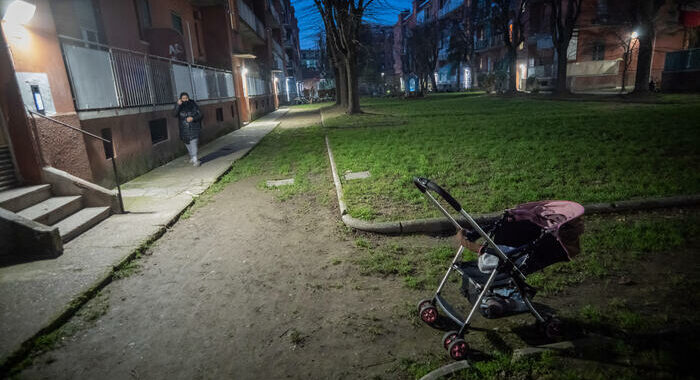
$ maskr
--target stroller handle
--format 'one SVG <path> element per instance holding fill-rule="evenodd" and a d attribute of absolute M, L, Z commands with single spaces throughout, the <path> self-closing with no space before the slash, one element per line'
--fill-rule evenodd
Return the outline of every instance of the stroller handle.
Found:
<path fill-rule="evenodd" d="M 439 195 L 453 207 L 457 212 L 461 212 L 462 207 L 458 201 L 451 196 L 448 192 L 438 185 L 429 179 L 421 177 L 414 177 L 413 182 L 420 191 L 424 193 L 428 190 L 433 191 Z"/>

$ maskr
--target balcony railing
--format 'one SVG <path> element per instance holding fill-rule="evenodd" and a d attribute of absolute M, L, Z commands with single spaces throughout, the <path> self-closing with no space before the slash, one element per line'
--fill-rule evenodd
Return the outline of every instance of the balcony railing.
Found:
<path fill-rule="evenodd" d="M 76 109 L 80 111 L 168 104 L 174 103 L 180 92 L 188 92 L 194 100 L 222 99 L 235 97 L 233 74 L 229 71 L 197 65 L 161 57 L 76 39 L 60 35 L 62 48 L 73 92 Z"/>
<path fill-rule="evenodd" d="M 241 0 L 238 0 L 238 8 L 241 19 L 252 29 L 264 40 L 266 37 L 264 24 L 259 20 L 252 10 L 246 3 Z"/>
<path fill-rule="evenodd" d="M 279 24 L 281 21 L 281 19 L 279 13 L 274 6 L 273 1 L 271 0 L 269 0 L 269 8 L 274 20 Z"/>
<path fill-rule="evenodd" d="M 273 40 L 272 39 L 273 51 L 281 56 L 284 56 L 284 51 L 280 44 L 277 41 Z"/>
<path fill-rule="evenodd" d="M 273 69 L 276 70 L 283 70 L 284 66 L 283 61 L 281 57 L 281 55 L 275 54 L 273 54 Z"/>
<path fill-rule="evenodd" d="M 448 14 L 460 6 L 464 3 L 464 0 L 447 0 L 441 9 L 439 9 L 439 16 L 437 17 L 441 18 Z"/>

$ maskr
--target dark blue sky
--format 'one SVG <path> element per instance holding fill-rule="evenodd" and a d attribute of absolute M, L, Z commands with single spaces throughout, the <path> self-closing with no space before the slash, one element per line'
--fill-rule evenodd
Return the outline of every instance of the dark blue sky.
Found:
<path fill-rule="evenodd" d="M 322 30 L 323 26 L 317 11 L 312 0 L 291 0 L 294 7 L 299 24 L 300 34 L 301 48 L 304 49 L 312 48 L 316 45 L 319 31 Z M 412 0 L 375 0 L 376 4 L 368 16 L 368 20 L 384 24 L 395 24 L 400 10 L 411 8 Z"/>

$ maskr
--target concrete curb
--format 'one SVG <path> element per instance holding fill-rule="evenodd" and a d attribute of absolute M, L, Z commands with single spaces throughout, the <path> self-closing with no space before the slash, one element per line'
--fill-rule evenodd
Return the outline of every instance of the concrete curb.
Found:
<path fill-rule="evenodd" d="M 454 231 L 454 226 L 445 218 L 435 218 L 382 222 L 371 222 L 354 218 L 347 213 L 347 206 L 343 199 L 342 185 L 337 170 L 329 140 L 326 134 L 325 140 L 337 194 L 341 217 L 344 224 L 348 227 L 362 231 L 390 235 L 395 235 L 417 233 L 441 233 Z M 583 206 L 587 214 L 601 214 L 627 211 L 646 210 L 661 208 L 682 207 L 700 205 L 700 194 L 683 196 L 664 197 L 636 200 L 629 200 L 606 203 L 596 203 Z M 486 214 L 471 215 L 479 223 L 488 223 L 501 217 L 502 211 Z M 462 226 L 468 226 L 467 221 L 461 216 L 453 216 Z"/>
<path fill-rule="evenodd" d="M 152 244 L 161 238 L 180 218 L 185 212 L 193 206 L 198 197 L 193 197 L 190 202 L 175 215 L 146 239 L 135 249 L 126 255 L 100 277 L 90 288 L 75 296 L 64 310 L 56 315 L 49 324 L 42 328 L 30 338 L 26 340 L 11 354 L 0 361 L 0 378 L 6 376 L 29 355 L 36 345 L 38 339 L 58 329 L 66 323 L 88 302 L 92 299 L 103 289 L 113 281 L 115 273 L 137 258 Z M 234 163 L 248 155 L 262 140 L 262 138 L 254 145 L 250 146 L 244 154 L 233 162 L 224 170 L 218 174 L 216 178 L 202 193 L 231 171 Z M 277 128 L 281 122 L 280 119 L 287 114 L 288 108 L 275 122 L 275 127 L 270 132 Z"/>
<path fill-rule="evenodd" d="M 470 367 L 469 361 L 462 360 L 457 362 L 451 363 L 432 371 L 423 377 L 419 380 L 433 380 L 441 378 L 452 374 L 456 372 Z"/>

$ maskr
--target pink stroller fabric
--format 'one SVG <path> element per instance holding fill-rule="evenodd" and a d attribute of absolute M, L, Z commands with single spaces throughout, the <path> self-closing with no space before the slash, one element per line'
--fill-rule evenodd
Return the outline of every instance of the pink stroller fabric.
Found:
<path fill-rule="evenodd" d="M 555 200 L 549 200 L 547 201 L 541 201 L 525 203 L 508 210 L 509 215 L 516 221 L 528 221 L 535 224 L 553 234 L 562 246 L 570 259 L 580 252 L 580 247 L 579 238 L 583 231 L 583 224 L 580 217 L 584 214 L 584 207 L 576 202 Z"/>

